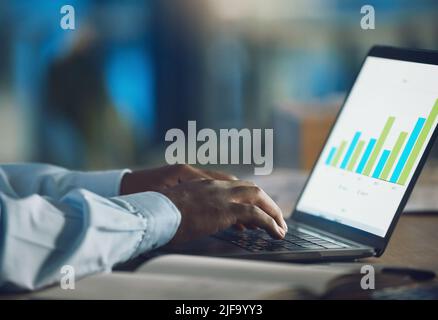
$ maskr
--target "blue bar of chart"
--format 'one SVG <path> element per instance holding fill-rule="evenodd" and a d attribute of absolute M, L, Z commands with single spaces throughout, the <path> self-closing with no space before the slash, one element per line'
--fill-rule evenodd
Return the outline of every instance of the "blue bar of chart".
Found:
<path fill-rule="evenodd" d="M 378 163 L 376 167 L 372 176 L 374 178 L 379 178 L 380 175 L 383 170 L 385 164 L 389 156 L 391 151 L 389 150 L 384 150 Z"/>
<path fill-rule="evenodd" d="M 340 167 L 341 169 L 345 169 L 346 168 L 353 153 L 353 152 L 355 149 L 361 135 L 361 132 L 356 132 L 351 143 L 343 160 Z"/>
<path fill-rule="evenodd" d="M 389 181 L 393 183 L 396 183 L 409 156 L 419 135 L 424 124 L 426 120 L 425 118 L 419 118 L 415 126 L 401 155 L 399 160 Z"/>
<path fill-rule="evenodd" d="M 337 149 L 336 147 L 332 147 L 328 157 L 327 156 L 326 163 L 328 165 L 330 165 L 335 154 Z"/>
<path fill-rule="evenodd" d="M 368 144 L 366 149 L 357 168 L 356 172 L 360 174 L 362 173 L 369 158 L 376 142 L 378 140 L 374 139 L 371 139 Z"/>

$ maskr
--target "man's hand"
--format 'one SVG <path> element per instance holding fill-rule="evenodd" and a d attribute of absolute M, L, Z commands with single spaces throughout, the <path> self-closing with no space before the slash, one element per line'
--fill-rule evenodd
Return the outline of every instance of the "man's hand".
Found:
<path fill-rule="evenodd" d="M 199 180 L 186 182 L 160 191 L 165 195 L 175 204 L 180 211 L 182 216 L 181 223 L 171 243 L 175 244 L 213 234 L 226 229 L 236 224 L 251 227 L 259 227 L 265 230 L 273 237 L 279 239 L 283 239 L 287 231 L 287 227 L 280 209 L 270 197 L 262 190 L 251 182 L 239 181 Z"/>
<path fill-rule="evenodd" d="M 160 192 L 166 188 L 173 187 L 180 183 L 188 181 L 203 179 L 226 180 L 237 180 L 237 178 L 231 175 L 215 171 L 198 169 L 188 165 L 182 164 L 180 165 L 176 165 L 166 166 L 154 169 L 135 171 L 131 173 L 125 174 L 122 180 L 120 190 L 121 195 L 150 191 L 155 191 Z"/>
<path fill-rule="evenodd" d="M 120 193 L 123 195 L 148 191 L 157 191 L 167 196 L 178 208 L 182 215 L 182 221 L 172 243 L 177 243 L 216 233 L 229 227 L 234 226 L 240 229 L 261 227 L 275 238 L 283 238 L 287 229 L 280 209 L 270 197 L 262 190 L 250 182 L 240 181 L 235 177 L 224 173 L 207 170 L 198 169 L 188 165 L 174 165 L 159 168 L 132 172 L 125 175 L 122 180 Z"/>

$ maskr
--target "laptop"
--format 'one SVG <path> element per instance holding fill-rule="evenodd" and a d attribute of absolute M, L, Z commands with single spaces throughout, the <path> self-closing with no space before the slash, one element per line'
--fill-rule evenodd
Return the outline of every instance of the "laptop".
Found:
<path fill-rule="evenodd" d="M 382 255 L 419 175 L 437 134 L 438 106 L 438 52 L 410 50 L 375 45 L 369 52 L 328 136 L 320 154 L 297 201 L 291 217 L 287 219 L 289 230 L 284 240 L 274 240 L 263 230 L 251 230 L 239 231 L 230 229 L 210 237 L 183 245 L 171 252 L 277 261 L 324 261 L 349 260 Z"/>

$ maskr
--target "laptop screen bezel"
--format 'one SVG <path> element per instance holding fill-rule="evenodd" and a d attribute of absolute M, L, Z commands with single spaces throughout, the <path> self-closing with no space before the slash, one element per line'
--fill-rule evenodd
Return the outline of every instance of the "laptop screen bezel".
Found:
<path fill-rule="evenodd" d="M 403 210 L 412 192 L 414 186 L 426 161 L 432 147 L 436 139 L 438 131 L 436 126 L 434 131 L 421 157 L 418 165 L 409 183 L 395 214 L 387 231 L 385 237 L 381 237 L 354 227 L 349 226 L 313 215 L 297 209 L 297 205 L 299 202 L 318 161 L 316 161 L 301 192 L 291 216 L 292 220 L 342 237 L 374 248 L 378 256 L 382 254 L 386 247 Z M 438 65 L 438 51 L 402 49 L 398 48 L 383 46 L 373 46 L 362 63 L 361 69 L 362 69 L 367 57 L 375 57 L 434 65 Z M 340 115 L 345 107 L 345 104 L 357 78 L 356 78 L 346 97 L 342 106 L 339 111 L 335 121 L 323 145 L 324 148 Z M 321 158 L 321 151 L 318 158 Z"/>

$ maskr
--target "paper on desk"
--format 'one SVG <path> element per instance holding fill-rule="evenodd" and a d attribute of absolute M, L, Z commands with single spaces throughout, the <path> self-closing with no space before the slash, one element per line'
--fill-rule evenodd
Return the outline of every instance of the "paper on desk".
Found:
<path fill-rule="evenodd" d="M 305 265 L 220 258 L 179 255 L 166 255 L 147 262 L 133 273 L 123 272 L 90 276 L 77 282 L 75 290 L 64 290 L 59 287 L 51 288 L 31 294 L 29 298 L 38 299 L 266 299 L 272 297 L 282 297 L 290 299 L 306 296 L 317 297 L 325 293 L 333 281 L 346 274 L 359 273 L 357 266 Z"/>
<path fill-rule="evenodd" d="M 318 296 L 323 294 L 327 289 L 330 282 L 343 275 L 358 272 L 359 268 L 355 265 L 347 265 L 339 267 L 333 265 L 315 264 L 309 265 L 262 261 L 255 261 L 238 259 L 196 256 L 178 255 L 168 255 L 159 257 L 147 262 L 135 272 L 139 273 L 163 275 L 181 275 L 190 278 L 194 278 L 198 279 L 202 278 L 215 279 L 220 282 L 224 281 L 228 281 L 240 283 L 264 283 L 281 286 L 286 286 L 292 289 L 302 289 L 312 293 Z"/>
<path fill-rule="evenodd" d="M 184 275 L 166 274 L 153 274 L 120 272 L 116 272 L 111 274 L 101 274 L 88 277 L 77 282 L 74 290 L 64 290 L 58 287 L 48 289 L 31 294 L 28 298 L 33 299 L 66 299 L 70 300 L 83 299 L 89 300 L 100 299 L 108 300 L 119 299 L 139 300 L 152 299 L 173 299 L 177 300 L 182 299 L 186 300 L 197 299 L 261 299 L 268 298 L 280 292 L 289 291 L 293 294 L 291 290 L 284 284 L 254 283 L 238 281 L 225 280 L 217 281 L 217 279 L 201 277 L 189 277 Z"/>

